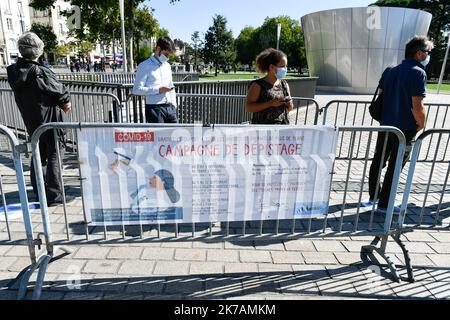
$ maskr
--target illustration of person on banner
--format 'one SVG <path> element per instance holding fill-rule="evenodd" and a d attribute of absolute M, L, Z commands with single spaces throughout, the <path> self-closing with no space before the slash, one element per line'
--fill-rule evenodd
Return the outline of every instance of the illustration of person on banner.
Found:
<path fill-rule="evenodd" d="M 155 209 L 162 210 L 172 208 L 178 203 L 181 197 L 179 192 L 175 188 L 175 180 L 173 174 L 167 170 L 159 170 L 154 173 L 153 177 L 149 178 L 149 183 L 139 187 L 137 191 L 130 195 L 133 200 L 131 208 L 132 212 L 136 212 L 140 209 Z"/>

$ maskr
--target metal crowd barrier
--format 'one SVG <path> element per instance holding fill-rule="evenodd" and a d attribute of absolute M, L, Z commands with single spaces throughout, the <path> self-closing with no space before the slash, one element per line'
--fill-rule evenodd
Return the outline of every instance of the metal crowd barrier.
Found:
<path fill-rule="evenodd" d="M 420 135 L 415 144 L 413 151 L 404 193 L 401 210 L 401 215 L 399 227 L 407 230 L 416 229 L 424 229 L 443 230 L 450 231 L 450 192 L 448 183 L 450 175 L 450 150 L 449 146 L 450 136 L 450 129 L 431 129 Z M 421 156 L 429 157 L 429 153 L 433 156 L 431 161 L 420 162 Z M 428 147 L 423 143 L 428 141 Z"/>
<path fill-rule="evenodd" d="M 87 122 L 110 123 L 120 122 L 123 117 L 122 113 L 121 102 L 116 96 L 110 93 L 94 92 L 83 92 L 74 91 L 70 92 L 72 104 L 72 110 L 68 115 L 69 122 Z M 16 104 L 12 89 L 0 89 L 0 103 L 2 107 L 0 110 L 0 124 L 6 126 L 15 130 L 16 137 L 23 134 L 27 140 L 26 128 L 19 110 Z"/>
<path fill-rule="evenodd" d="M 92 73 L 84 72 L 76 72 L 72 73 L 56 73 L 57 79 L 65 81 L 81 81 L 94 82 L 116 84 L 133 84 L 135 80 L 136 73 L 111 72 L 90 72 Z M 192 81 L 198 81 L 200 76 L 198 73 L 186 72 L 174 72 L 173 77 L 174 81 L 178 82 L 182 82 L 187 80 Z"/>
<path fill-rule="evenodd" d="M 320 110 L 323 125 L 336 126 L 378 126 L 379 124 L 370 116 L 369 109 L 371 101 L 359 101 L 333 100 Z M 450 104 L 425 103 L 425 107 L 427 115 L 426 122 L 426 128 L 422 132 L 429 129 L 450 129 L 450 121 L 447 121 L 450 116 Z M 341 157 L 345 156 L 345 150 L 341 149 L 345 147 L 348 141 L 347 137 L 342 137 L 339 143 L 339 147 L 338 156 Z M 357 158 L 360 159 L 364 157 L 366 151 L 364 148 L 360 148 L 360 139 L 365 137 L 358 137 L 358 151 Z M 420 161 L 429 161 L 432 156 L 429 152 L 429 148 L 426 154 L 421 153 Z M 374 150 L 371 150 L 369 156 L 373 158 Z"/>
<path fill-rule="evenodd" d="M 8 127 L 13 129 L 17 138 L 19 133 L 26 133 L 26 128 L 19 110 L 16 104 L 14 94 L 11 88 L 7 89 L 0 89 L 0 103 L 2 107 L 0 110 L 0 124 Z"/>
<path fill-rule="evenodd" d="M 367 197 L 365 188 L 369 161 L 367 153 L 364 161 L 336 159 L 332 173 L 332 184 L 329 191 L 331 200 L 328 214 L 322 218 L 262 221 L 229 221 L 218 226 L 214 224 L 182 224 L 156 225 L 156 230 L 145 230 L 141 224 L 139 229 L 127 234 L 126 226 L 110 227 L 112 226 L 96 227 L 89 226 L 85 212 L 68 217 L 67 203 L 64 197 L 63 210 L 63 223 L 59 222 L 56 231 L 52 231 L 55 224 L 50 221 L 45 192 L 40 192 L 41 211 L 46 253 L 39 261 L 31 266 L 23 281 L 27 282 L 34 270 L 39 269 L 32 299 L 39 299 L 48 264 L 55 259 L 56 246 L 88 245 L 109 244 L 122 244 L 158 242 L 203 241 L 208 242 L 243 241 L 292 240 L 302 238 L 312 238 L 374 236 L 375 240 L 370 245 L 363 247 L 361 255 L 364 260 L 376 260 L 372 252 L 377 252 L 387 262 L 394 281 L 401 281 L 395 265 L 386 254 L 386 245 L 391 236 L 400 246 L 404 253 L 410 281 L 414 281 L 408 253 L 401 240 L 393 212 L 402 162 L 405 150 L 405 137 L 398 129 L 390 127 L 341 127 L 336 129 L 340 134 L 351 133 L 350 155 L 356 155 L 356 135 L 361 132 L 368 133 L 367 150 L 371 146 L 371 135 L 382 132 L 392 134 L 399 140 L 398 154 L 389 204 L 386 214 L 378 213 L 375 209 L 362 207 L 361 201 Z M 124 129 L 129 128 L 149 129 L 159 127 L 181 128 L 193 127 L 189 125 L 108 124 L 71 123 L 59 124 L 54 123 L 41 126 L 32 137 L 32 147 L 38 185 L 41 191 L 45 190 L 38 145 L 41 135 L 48 130 L 63 129 L 112 128 Z M 19 295 L 21 299 L 25 297 L 26 291 L 21 291 Z M 60 177 L 64 186 L 64 170 Z M 51 216 L 56 215 L 61 211 L 53 211 Z M 230 125 L 218 127 L 240 127 Z M 378 178 L 381 179 L 381 170 Z M 58 159 L 61 167 L 61 159 Z M 355 175 L 356 170 L 360 173 Z M 386 150 L 386 139 L 384 149 Z"/>
<path fill-rule="evenodd" d="M 11 287 L 18 281 L 20 281 L 19 290 L 25 292 L 29 279 L 21 276 L 38 264 L 37 253 L 36 246 L 41 246 L 41 241 L 34 238 L 32 218 L 30 214 L 31 209 L 28 200 L 27 191 L 25 182 L 23 164 L 21 158 L 21 154 L 26 152 L 26 145 L 20 145 L 18 140 L 12 131 L 4 126 L 0 125 L 0 147 L 1 151 L 0 160 L 1 165 L 0 170 L 0 246 L 4 245 L 9 246 L 27 246 L 31 263 L 30 267 L 21 272 L 15 280 L 8 285 Z"/>
<path fill-rule="evenodd" d="M 250 122 L 252 118 L 252 114 L 245 111 L 245 104 L 246 96 L 240 95 L 193 94 L 182 93 L 177 95 L 177 112 L 179 123 L 186 124 L 192 124 L 198 122 L 205 124 L 240 124 Z M 319 111 L 319 104 L 314 99 L 298 97 L 293 97 L 294 109 L 289 116 L 292 125 L 315 125 L 318 123 Z M 122 122 L 133 123 L 145 123 L 145 110 L 146 96 L 141 96 L 129 95 L 125 103 L 125 120 Z"/>
<path fill-rule="evenodd" d="M 374 121 L 370 115 L 369 108 L 371 101 L 359 101 L 333 100 L 320 110 L 323 125 L 342 126 L 353 126 L 357 125 L 366 126 L 378 125 L 378 122 Z M 450 128 L 450 122 L 446 120 L 450 117 L 450 104 L 425 103 L 425 107 L 427 115 L 426 128 L 423 130 L 433 129 Z"/>

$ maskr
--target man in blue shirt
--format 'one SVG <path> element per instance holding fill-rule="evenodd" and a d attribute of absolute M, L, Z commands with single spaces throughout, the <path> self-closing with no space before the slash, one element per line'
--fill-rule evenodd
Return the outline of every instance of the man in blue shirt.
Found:
<path fill-rule="evenodd" d="M 162 37 L 157 42 L 155 53 L 148 59 L 140 64 L 138 67 L 136 78 L 133 89 L 133 95 L 139 95 L 146 96 L 146 104 L 145 111 L 147 123 L 178 123 L 176 109 L 177 107 L 175 89 L 173 81 L 171 67 L 168 61 L 175 51 L 175 46 L 173 41 L 168 37 Z"/>
<path fill-rule="evenodd" d="M 430 60 L 430 52 L 435 47 L 427 37 L 417 36 L 410 40 L 406 46 L 405 59 L 401 64 L 389 70 L 381 82 L 381 89 L 383 93 L 383 99 L 382 116 L 380 122 L 381 126 L 392 126 L 401 130 L 406 137 L 407 149 L 409 151 L 413 140 L 419 131 L 425 128 L 426 115 L 423 101 L 426 96 L 427 77 L 425 69 Z M 386 134 L 380 133 L 377 140 L 376 149 L 369 176 L 369 189 L 370 199 L 366 206 L 373 206 L 374 202 L 378 201 L 378 211 L 385 213 L 388 205 L 398 149 L 398 140 L 394 134 L 389 134 L 383 159 L 383 154 Z M 382 188 L 378 179 L 380 168 L 385 168 L 389 159 L 388 167 Z M 411 152 L 407 151 L 404 158 L 403 167 L 408 160 Z M 395 207 L 394 212 L 399 213 L 401 208 Z M 378 188 L 378 198 L 376 199 L 377 186 Z"/>

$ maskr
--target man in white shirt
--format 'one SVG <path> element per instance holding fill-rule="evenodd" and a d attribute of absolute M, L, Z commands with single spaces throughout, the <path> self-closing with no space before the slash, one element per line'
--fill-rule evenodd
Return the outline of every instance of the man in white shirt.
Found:
<path fill-rule="evenodd" d="M 175 51 L 175 46 L 173 41 L 168 37 L 162 37 L 157 42 L 155 53 L 148 59 L 140 64 L 138 67 L 136 78 L 133 89 L 133 95 L 139 95 L 146 96 L 146 105 L 145 110 L 147 123 L 177 123 L 178 121 L 176 110 L 177 106 L 175 89 L 173 81 L 171 67 L 168 61 Z"/>

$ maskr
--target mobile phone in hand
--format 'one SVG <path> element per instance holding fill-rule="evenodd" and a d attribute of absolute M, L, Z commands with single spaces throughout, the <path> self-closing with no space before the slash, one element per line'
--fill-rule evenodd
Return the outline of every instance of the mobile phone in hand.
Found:
<path fill-rule="evenodd" d="M 284 102 L 291 102 L 292 101 L 292 97 L 288 96 L 289 97 L 285 97 Z"/>
<path fill-rule="evenodd" d="M 175 89 L 174 85 L 173 87 L 169 87 L 170 92 L 171 91 Z"/>

